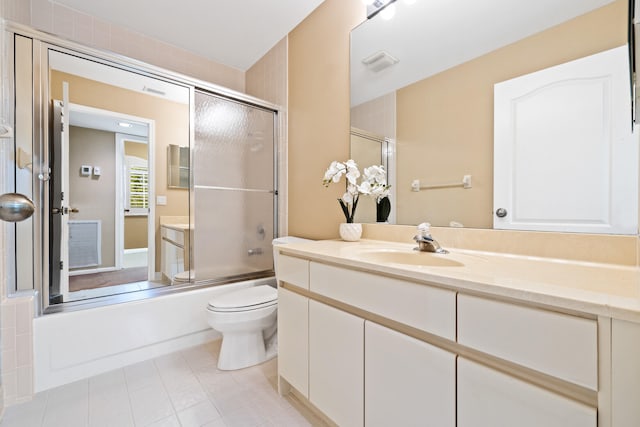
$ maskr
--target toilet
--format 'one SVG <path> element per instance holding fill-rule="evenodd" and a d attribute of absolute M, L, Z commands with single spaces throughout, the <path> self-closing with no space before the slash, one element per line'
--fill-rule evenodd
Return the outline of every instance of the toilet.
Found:
<path fill-rule="evenodd" d="M 261 363 L 275 357 L 277 353 L 277 289 L 269 285 L 259 285 L 222 294 L 210 300 L 207 309 L 207 319 L 210 326 L 222 334 L 223 338 L 218 361 L 218 370 L 230 370 L 241 369 Z"/>
<path fill-rule="evenodd" d="M 186 270 L 188 271 L 183 271 L 178 273 L 173 276 L 171 285 L 176 285 L 188 283 L 194 278 L 194 274 L 193 270 Z"/>
<path fill-rule="evenodd" d="M 222 334 L 222 343 L 218 361 L 218 370 L 236 370 L 262 363 L 277 355 L 277 291 L 274 280 L 274 286 L 262 284 L 221 294 L 210 300 L 207 309 L 207 321 L 212 328 Z M 295 242 L 309 242 L 310 240 L 288 236 L 273 239 L 274 255 L 276 255 L 275 246 Z M 278 258 L 274 256 L 274 268 Z M 187 279 L 192 272 L 185 274 Z"/>

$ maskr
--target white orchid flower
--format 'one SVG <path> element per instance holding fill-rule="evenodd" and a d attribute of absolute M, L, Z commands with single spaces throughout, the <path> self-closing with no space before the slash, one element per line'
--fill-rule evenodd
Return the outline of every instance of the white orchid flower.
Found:
<path fill-rule="evenodd" d="M 353 196 L 354 195 L 349 192 L 348 191 L 344 193 L 341 199 L 345 204 L 350 205 L 352 204 L 354 200 Z"/>
<path fill-rule="evenodd" d="M 364 175 L 361 175 L 357 164 L 352 158 L 344 162 L 333 161 L 325 173 L 323 181 L 323 185 L 328 187 L 331 182 L 338 183 L 342 176 L 345 175 L 346 185 L 346 191 L 339 200 L 348 223 L 353 221 L 354 215 L 358 200 L 360 194 L 368 195 L 376 198 L 378 202 L 389 194 L 389 187 L 386 182 L 386 173 L 384 167 L 380 165 L 375 165 L 364 169 Z M 360 184 L 357 183 L 360 178 L 361 180 Z"/>
<path fill-rule="evenodd" d="M 337 183 L 340 179 L 343 174 L 346 173 L 346 167 L 344 163 L 333 161 L 325 173 L 323 181 L 324 186 L 328 186 L 332 182 Z"/>
<path fill-rule="evenodd" d="M 358 187 L 358 191 L 363 194 L 368 195 L 372 193 L 372 186 L 370 182 L 368 181 L 363 181 Z"/>

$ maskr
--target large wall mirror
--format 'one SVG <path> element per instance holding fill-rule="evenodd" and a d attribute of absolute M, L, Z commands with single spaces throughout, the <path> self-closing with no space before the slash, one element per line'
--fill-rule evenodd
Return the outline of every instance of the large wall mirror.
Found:
<path fill-rule="evenodd" d="M 521 184 L 517 173 L 544 178 L 545 174 L 552 177 L 533 199 L 524 201 L 539 211 L 542 218 L 559 205 L 555 199 L 545 199 L 545 193 L 552 193 L 556 182 L 574 186 L 562 193 L 571 201 L 574 192 L 591 192 L 593 203 L 583 206 L 578 201 L 568 203 L 575 213 L 565 222 L 588 224 L 580 229 L 559 222 L 546 230 L 626 234 L 637 234 L 637 176 L 638 152 L 631 131 L 628 49 L 629 4 L 627 0 L 543 0 L 537 1 L 513 0 L 397 1 L 392 4 L 396 15 L 386 20 L 379 14 L 355 28 L 351 35 L 351 127 L 395 141 L 396 168 L 392 199 L 397 224 L 415 224 L 425 221 L 437 226 L 496 227 L 495 176 L 510 184 L 514 197 L 519 197 L 514 183 Z M 586 129 L 582 134 L 565 138 L 574 144 L 563 149 L 553 140 L 544 141 L 544 151 L 519 161 L 504 178 L 496 169 L 496 115 L 494 92 L 503 83 L 616 49 L 623 51 L 623 113 L 603 112 L 603 128 Z M 628 217 L 620 229 L 592 226 L 582 213 L 591 210 L 606 217 L 611 209 L 599 203 L 613 196 L 631 205 Z M 571 184 L 572 168 L 592 159 L 605 159 L 606 167 L 590 174 L 583 169 L 584 177 Z M 542 133 L 552 127 L 553 113 L 533 121 L 528 133 Z M 622 136 L 611 136 L 613 127 L 625 135 L 625 154 L 611 154 Z M 595 149 L 583 140 L 599 133 L 606 136 L 595 137 Z M 585 122 L 589 121 L 587 113 L 576 110 L 574 116 Z M 627 157 L 630 164 L 620 166 L 615 163 L 619 157 Z M 597 77 L 581 76 L 576 81 L 596 81 Z M 621 177 L 609 180 L 610 171 L 618 171 Z M 570 115 L 557 116 L 566 122 Z M 463 182 L 469 175 L 471 179 L 467 186 Z M 603 82 L 606 91 L 612 85 Z M 609 137 L 605 145 L 597 145 Z"/>

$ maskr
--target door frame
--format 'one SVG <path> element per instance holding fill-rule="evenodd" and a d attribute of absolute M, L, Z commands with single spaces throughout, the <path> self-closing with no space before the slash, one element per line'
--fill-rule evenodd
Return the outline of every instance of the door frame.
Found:
<path fill-rule="evenodd" d="M 120 133 L 116 133 L 116 154 L 117 158 L 116 163 L 118 179 L 120 188 L 116 187 L 118 196 L 116 205 L 120 205 L 119 215 L 116 222 L 116 266 L 121 269 L 123 264 L 124 244 L 124 219 L 125 189 L 123 186 L 125 170 L 124 157 L 125 159 L 124 144 L 125 141 L 141 142 L 147 144 L 147 168 L 149 177 L 148 192 L 149 206 L 147 216 L 147 260 L 148 274 L 147 279 L 152 281 L 155 277 L 155 164 L 154 147 L 155 149 L 154 132 L 155 121 L 148 119 L 134 118 L 130 116 L 129 120 L 143 122 L 148 126 L 149 134 L 147 138 Z"/>
<path fill-rule="evenodd" d="M 145 140 L 148 146 L 149 199 L 148 226 L 148 238 L 147 242 L 148 254 L 148 269 L 147 280 L 153 280 L 155 270 L 155 206 L 153 202 L 155 198 L 155 121 L 151 119 L 108 110 L 101 109 L 84 105 L 69 103 L 69 112 L 81 112 L 99 115 L 119 120 L 143 123 L 148 126 L 148 136 Z M 115 263 L 114 267 L 110 267 L 76 271 L 75 274 L 83 274 L 117 270 L 122 268 L 122 255 L 124 248 L 124 190 L 123 183 L 124 161 L 124 136 L 129 140 L 143 140 L 143 138 L 131 135 L 126 135 L 122 132 L 114 132 L 115 164 L 115 187 L 116 191 L 115 206 L 115 243 L 114 247 Z"/>

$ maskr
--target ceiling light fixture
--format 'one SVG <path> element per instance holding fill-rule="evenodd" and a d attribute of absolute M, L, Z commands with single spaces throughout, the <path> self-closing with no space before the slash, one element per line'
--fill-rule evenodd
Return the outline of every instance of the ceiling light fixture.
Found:
<path fill-rule="evenodd" d="M 397 0 L 374 0 L 372 3 L 367 5 L 367 18 L 370 19 L 382 11 Z M 395 14 L 395 11 L 390 14 L 392 15 Z M 390 18 L 385 19 L 391 19 Z"/>

